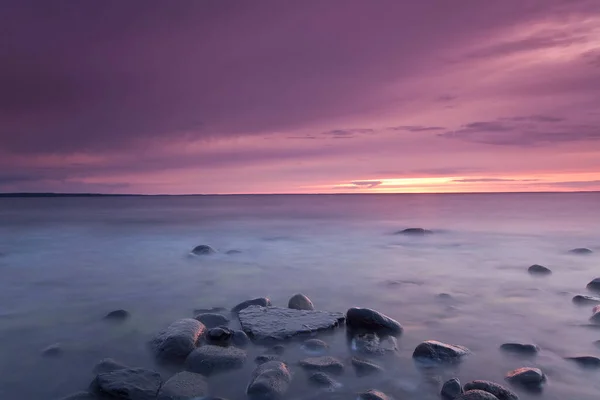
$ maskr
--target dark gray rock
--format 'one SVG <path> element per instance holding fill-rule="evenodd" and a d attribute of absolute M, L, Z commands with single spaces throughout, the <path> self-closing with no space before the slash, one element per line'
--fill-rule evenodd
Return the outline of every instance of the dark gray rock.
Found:
<path fill-rule="evenodd" d="M 600 298 L 598 297 L 591 296 L 585 295 L 577 295 L 572 298 L 573 303 L 580 305 L 600 304 Z"/>
<path fill-rule="evenodd" d="M 399 231 L 398 230 L 395 234 L 407 235 L 414 236 L 423 236 L 428 235 L 433 233 L 433 231 L 422 228 L 406 228 L 406 229 Z"/>
<path fill-rule="evenodd" d="M 205 345 L 196 349 L 189 354 L 185 361 L 186 370 L 193 372 L 202 374 L 207 376 L 215 373 L 233 369 L 241 368 L 246 360 L 247 355 L 245 351 L 232 346 L 228 347 L 224 347 L 211 345 Z"/>
<path fill-rule="evenodd" d="M 589 282 L 586 287 L 589 290 L 597 292 L 600 292 L 600 278 L 596 278 Z"/>
<path fill-rule="evenodd" d="M 513 384 L 517 384 L 525 386 L 538 386 L 542 384 L 546 379 L 545 375 L 540 369 L 536 368 L 527 367 L 523 367 L 509 372 L 506 376 L 507 381 Z"/>
<path fill-rule="evenodd" d="M 246 334 L 246 333 L 240 330 L 234 330 L 232 335 L 231 342 L 234 346 L 241 347 L 246 347 L 250 342 L 250 340 Z"/>
<path fill-rule="evenodd" d="M 63 354 L 63 350 L 60 344 L 56 343 L 48 346 L 42 350 L 42 356 L 47 357 L 57 357 Z"/>
<path fill-rule="evenodd" d="M 229 312 L 229 310 L 223 307 L 214 307 L 212 308 L 200 308 L 194 309 L 194 313 L 196 316 L 202 314 L 221 314 L 227 312 Z"/>
<path fill-rule="evenodd" d="M 452 378 L 444 383 L 441 390 L 441 395 L 444 399 L 451 400 L 455 399 L 458 396 L 464 392 L 461 386 L 460 380 L 457 378 Z"/>
<path fill-rule="evenodd" d="M 593 251 L 588 248 L 575 248 L 568 251 L 572 254 L 583 255 L 587 255 L 593 253 Z"/>
<path fill-rule="evenodd" d="M 229 345 L 234 333 L 232 330 L 226 327 L 218 327 L 216 328 L 212 328 L 207 331 L 205 337 L 207 343 L 221 346 L 225 346 Z"/>
<path fill-rule="evenodd" d="M 252 338 L 258 340 L 281 340 L 301 334 L 305 334 L 328 329 L 338 326 L 340 322 L 344 320 L 344 315 L 341 313 L 311 310 L 298 310 L 286 308 L 253 306 L 250 306 L 239 312 L 239 319 L 243 330 Z"/>
<path fill-rule="evenodd" d="M 382 367 L 368 360 L 362 359 L 363 358 L 352 357 L 351 362 L 356 372 L 357 376 L 364 376 L 382 372 L 385 370 Z"/>
<path fill-rule="evenodd" d="M 328 347 L 327 343 L 321 340 L 312 338 L 314 339 L 309 339 L 305 341 L 302 345 L 302 349 L 309 354 L 318 355 L 324 354 L 327 351 Z"/>
<path fill-rule="evenodd" d="M 129 367 L 111 358 L 104 358 L 97 363 L 93 368 L 93 373 L 96 374 L 106 373 L 129 368 Z"/>
<path fill-rule="evenodd" d="M 282 361 L 279 355 L 275 354 L 264 354 L 256 357 L 254 361 L 258 364 L 262 364 L 271 361 Z"/>
<path fill-rule="evenodd" d="M 497 397 L 490 393 L 482 390 L 478 390 L 474 389 L 476 390 L 469 390 L 461 394 L 454 399 L 456 400 L 499 400 Z"/>
<path fill-rule="evenodd" d="M 302 310 L 314 310 L 314 306 L 312 302 L 308 297 L 303 294 L 298 293 L 291 297 L 288 303 L 288 308 Z"/>
<path fill-rule="evenodd" d="M 470 353 L 470 352 L 467 348 L 462 346 L 443 343 L 438 341 L 429 340 L 424 342 L 423 342 L 416 347 L 413 353 L 413 358 L 422 359 L 426 359 L 434 361 L 449 362 L 457 361 L 464 356 Z"/>
<path fill-rule="evenodd" d="M 528 272 L 533 275 L 549 275 L 553 272 L 548 268 L 541 265 L 535 264 L 528 268 Z"/>
<path fill-rule="evenodd" d="M 106 320 L 117 321 L 122 321 L 128 318 L 129 318 L 130 314 L 126 310 L 120 309 L 112 311 L 105 315 L 104 319 Z"/>
<path fill-rule="evenodd" d="M 197 398 L 204 397 L 208 391 L 207 387 L 207 383 L 205 379 L 202 375 L 192 372 L 184 371 L 176 374 L 169 379 L 160 389 L 157 400 L 191 400 Z"/>
<path fill-rule="evenodd" d="M 177 321 L 173 323 L 165 330 L 159 333 L 150 343 L 153 350 L 159 359 L 167 361 L 176 361 L 184 359 L 195 349 L 199 338 L 203 335 L 206 329 L 202 323 L 194 319 L 186 318 Z"/>
<path fill-rule="evenodd" d="M 394 335 L 401 334 L 403 330 L 402 326 L 398 322 L 387 316 L 381 313 L 371 309 L 354 307 L 349 309 L 346 314 L 346 319 L 348 327 L 358 330 L 364 330 L 368 331 L 389 333 Z"/>
<path fill-rule="evenodd" d="M 328 388 L 326 389 L 332 390 L 336 389 L 342 386 L 342 385 L 324 372 L 314 372 L 309 376 L 308 380 L 310 384 L 323 388 Z"/>
<path fill-rule="evenodd" d="M 397 340 L 392 336 L 387 336 L 380 339 L 378 335 L 374 333 L 362 333 L 360 334 L 352 335 L 351 344 L 351 349 L 356 352 L 369 355 L 380 355 L 396 351 L 397 349 Z"/>
<path fill-rule="evenodd" d="M 208 245 L 198 245 L 190 252 L 196 255 L 208 255 L 213 254 L 217 252 L 215 249 Z"/>
<path fill-rule="evenodd" d="M 600 358 L 592 356 L 578 356 L 574 357 L 566 357 L 566 360 L 572 361 L 579 365 L 580 366 L 586 368 L 600 368 Z"/>
<path fill-rule="evenodd" d="M 373 389 L 371 389 L 361 393 L 358 395 L 358 399 L 363 400 L 390 400 L 390 399 L 387 395 L 380 391 Z"/>
<path fill-rule="evenodd" d="M 201 314 L 196 316 L 195 319 L 199 321 L 207 327 L 205 328 L 211 328 L 228 325 L 230 321 L 229 318 L 221 314 L 215 313 L 207 313 Z"/>
<path fill-rule="evenodd" d="M 300 366 L 307 370 L 315 370 L 337 374 L 341 374 L 343 372 L 344 366 L 342 362 L 336 358 L 329 356 L 323 356 L 319 357 L 312 357 L 301 360 L 299 363 Z"/>
<path fill-rule="evenodd" d="M 285 350 L 285 346 L 280 344 L 279 344 L 272 346 L 268 351 L 268 353 L 272 354 L 276 354 L 280 355 L 284 354 Z"/>
<path fill-rule="evenodd" d="M 593 314 L 592 315 L 590 318 L 590 322 L 594 324 L 600 324 L 600 304 L 599 306 L 595 306 L 592 311 Z"/>
<path fill-rule="evenodd" d="M 510 343 L 505 343 L 500 346 L 500 349 L 507 352 L 524 355 L 533 355 L 539 353 L 539 347 L 534 344 Z"/>
<path fill-rule="evenodd" d="M 518 396 L 513 392 L 503 386 L 493 382 L 481 380 L 475 380 L 464 385 L 465 393 L 472 390 L 480 390 L 491 394 L 500 400 L 518 400 Z"/>
<path fill-rule="evenodd" d="M 266 307 L 271 306 L 271 301 L 267 298 L 254 298 L 256 299 L 247 300 L 233 307 L 231 311 L 234 313 L 238 313 L 248 307 L 253 306 L 257 306 Z"/>
<path fill-rule="evenodd" d="M 282 397 L 287 391 L 291 382 L 292 377 L 287 365 L 279 361 L 271 361 L 260 365 L 253 371 L 249 384 L 246 390 L 247 395 L 253 400 L 274 400 Z"/>
<path fill-rule="evenodd" d="M 105 373 L 97 374 L 95 381 L 95 385 L 98 389 L 100 394 L 106 394 L 114 397 L 118 399 L 129 400 L 155 400 L 158 392 L 162 384 L 162 380 L 159 374 L 156 372 L 140 368 L 128 368 Z"/>

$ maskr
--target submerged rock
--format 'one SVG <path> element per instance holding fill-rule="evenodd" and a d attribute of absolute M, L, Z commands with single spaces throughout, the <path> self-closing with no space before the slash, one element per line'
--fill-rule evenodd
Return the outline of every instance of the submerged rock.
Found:
<path fill-rule="evenodd" d="M 246 333 L 240 330 L 233 330 L 233 335 L 231 339 L 231 343 L 236 346 L 239 347 L 246 347 L 250 342 L 250 340 L 246 334 Z"/>
<path fill-rule="evenodd" d="M 242 252 L 242 251 L 234 249 L 230 250 L 229 250 L 225 253 L 228 255 L 234 255 L 241 254 Z"/>
<path fill-rule="evenodd" d="M 351 362 L 358 376 L 364 376 L 382 372 L 385 370 L 382 367 L 368 360 L 363 359 L 355 357 L 353 357 Z"/>
<path fill-rule="evenodd" d="M 270 339 L 281 340 L 301 334 L 314 332 L 333 328 L 338 326 L 344 319 L 344 315 L 341 313 L 311 310 L 298 310 L 286 308 L 272 307 L 263 307 L 254 305 L 246 308 L 239 312 L 239 319 L 243 330 L 252 338 L 258 340 L 266 340 Z"/>
<path fill-rule="evenodd" d="M 302 345 L 302 349 L 306 352 L 310 354 L 322 354 L 326 352 L 328 348 L 328 347 L 327 343 L 321 340 L 317 339 L 307 339 Z"/>
<path fill-rule="evenodd" d="M 600 358 L 593 356 L 578 356 L 574 357 L 567 357 L 564 359 L 572 361 L 578 364 L 579 366 L 587 368 L 600 368 Z"/>
<path fill-rule="evenodd" d="M 271 361 L 282 361 L 279 355 L 275 354 L 262 354 L 264 355 L 259 355 L 254 359 L 255 363 L 260 364 L 262 364 Z"/>
<path fill-rule="evenodd" d="M 422 228 L 406 228 L 406 229 L 399 231 L 398 230 L 395 234 L 407 235 L 416 236 L 422 236 L 430 234 L 434 233 L 433 232 L 433 231 Z"/>
<path fill-rule="evenodd" d="M 98 374 L 95 380 L 95 385 L 101 394 L 107 394 L 118 399 L 137 400 L 154 400 L 162 384 L 162 380 L 159 374 L 156 372 L 140 368 L 127 368 L 105 373 Z"/>
<path fill-rule="evenodd" d="M 600 324 L 600 306 L 595 306 L 592 311 L 593 315 L 590 318 L 590 322 L 594 324 Z"/>
<path fill-rule="evenodd" d="M 196 255 L 208 255 L 213 254 L 217 252 L 215 249 L 208 245 L 198 245 L 190 252 Z"/>
<path fill-rule="evenodd" d="M 42 356 L 47 357 L 56 357 L 62 355 L 63 351 L 62 346 L 58 343 L 56 343 L 48 346 L 42 350 Z"/>
<path fill-rule="evenodd" d="M 575 248 L 568 251 L 572 254 L 585 255 L 590 254 L 594 252 L 588 248 Z"/>
<path fill-rule="evenodd" d="M 274 400 L 282 397 L 287 391 L 291 382 L 292 377 L 287 365 L 279 361 L 271 361 L 260 365 L 253 371 L 249 384 L 246 390 L 247 395 L 254 400 Z"/>
<path fill-rule="evenodd" d="M 349 309 L 346 314 L 347 326 L 353 329 L 377 332 L 384 332 L 396 335 L 401 334 L 403 330 L 402 326 L 395 320 L 377 311 L 367 308 L 361 308 L 355 307 Z"/>
<path fill-rule="evenodd" d="M 528 268 L 528 272 L 533 275 L 549 275 L 553 272 L 548 268 L 541 265 L 535 264 Z"/>
<path fill-rule="evenodd" d="M 110 312 L 104 316 L 104 320 L 121 321 L 126 319 L 131 315 L 127 311 L 122 309 L 118 309 Z"/>
<path fill-rule="evenodd" d="M 234 334 L 232 330 L 226 327 L 218 327 L 216 328 L 212 328 L 207 331 L 206 336 L 206 343 L 222 346 L 228 346 Z"/>
<path fill-rule="evenodd" d="M 427 341 L 423 342 L 416 347 L 413 353 L 413 358 L 422 359 L 426 359 L 434 361 L 449 362 L 457 361 L 464 356 L 471 352 L 465 347 L 457 345 L 448 344 L 432 340 Z"/>
<path fill-rule="evenodd" d="M 305 369 L 310 370 L 315 370 L 328 372 L 336 374 L 339 374 L 343 372 L 344 366 L 342 362 L 336 358 L 329 356 L 323 356 L 319 357 L 312 357 L 304 359 L 299 362 L 299 365 Z"/>
<path fill-rule="evenodd" d="M 491 394 L 500 400 L 518 400 L 518 396 L 513 392 L 501 385 L 493 382 L 481 380 L 475 380 L 464 385 L 465 395 L 468 391 L 475 390 L 480 390 Z M 473 399 L 477 399 L 474 396 Z"/>
<path fill-rule="evenodd" d="M 245 351 L 232 346 L 228 347 L 224 347 L 212 345 L 204 345 L 191 352 L 185 361 L 186 370 L 208 376 L 214 373 L 232 369 L 236 369 L 242 367 L 245 361 L 247 356 Z"/>
<path fill-rule="evenodd" d="M 581 305 L 592 304 L 600 304 L 600 298 L 598 297 L 591 296 L 585 295 L 577 295 L 572 298 L 573 303 Z"/>
<path fill-rule="evenodd" d="M 586 286 L 588 290 L 599 292 L 600 292 L 600 278 L 596 278 L 589 282 Z"/>
<path fill-rule="evenodd" d="M 490 393 L 485 391 L 474 389 L 476 390 L 469 390 L 459 395 L 454 399 L 459 400 L 499 400 L 497 397 Z"/>
<path fill-rule="evenodd" d="M 93 373 L 96 374 L 112 372 L 118 370 L 125 369 L 129 368 L 129 367 L 111 358 L 104 358 L 97 363 L 93 368 Z"/>
<path fill-rule="evenodd" d="M 539 353 L 539 347 L 534 344 L 510 343 L 505 343 L 500 346 L 501 350 L 512 353 L 526 355 L 533 355 Z"/>
<path fill-rule="evenodd" d="M 184 371 L 176 374 L 169 379 L 161 388 L 158 394 L 157 400 L 191 400 L 196 398 L 203 397 L 207 394 L 207 383 L 205 379 L 202 375 L 192 372 Z"/>
<path fill-rule="evenodd" d="M 306 296 L 302 294 L 295 294 L 295 295 L 291 297 L 288 303 L 288 308 L 292 309 L 303 310 L 314 310 L 314 306 L 311 300 Z"/>
<path fill-rule="evenodd" d="M 526 386 L 538 386 L 542 384 L 546 379 L 545 375 L 540 369 L 536 368 L 527 367 L 523 367 L 509 372 L 505 378 L 511 383 Z"/>
<path fill-rule="evenodd" d="M 397 340 L 392 336 L 387 336 L 381 339 L 380 339 L 378 335 L 374 333 L 362 333 L 364 334 L 353 335 L 351 339 L 351 349 L 357 352 L 370 355 L 380 355 L 397 350 Z"/>
<path fill-rule="evenodd" d="M 278 344 L 271 347 L 271 348 L 267 350 L 267 353 L 271 354 L 275 354 L 280 355 L 284 354 L 285 350 L 285 346 L 280 344 Z"/>
<path fill-rule="evenodd" d="M 358 399 L 363 400 L 390 400 L 390 398 L 384 393 L 380 391 L 373 389 L 371 389 L 361 393 L 358 395 Z"/>
<path fill-rule="evenodd" d="M 194 319 L 186 318 L 177 321 L 173 323 L 165 330 L 159 333 L 151 342 L 151 346 L 159 359 L 164 360 L 175 361 L 185 359 L 196 347 L 197 342 L 199 338 L 206 330 L 205 326 L 200 322 Z"/>
<path fill-rule="evenodd" d="M 442 398 L 449 400 L 453 400 L 458 396 L 463 393 L 462 387 L 460 382 L 458 378 L 452 378 L 444 383 L 441 390 L 441 394 Z"/>
<path fill-rule="evenodd" d="M 211 328 L 228 325 L 230 321 L 228 317 L 218 313 L 205 313 L 198 315 L 194 318 L 206 326 L 206 328 Z"/>
<path fill-rule="evenodd" d="M 308 379 L 309 383 L 315 386 L 332 390 L 336 389 L 342 386 L 342 385 L 324 372 L 315 372 L 310 375 Z"/>
<path fill-rule="evenodd" d="M 248 307 L 253 306 L 259 306 L 266 307 L 271 306 L 271 301 L 267 298 L 257 298 L 253 299 L 247 300 L 233 307 L 231 311 L 234 313 L 238 313 Z"/>

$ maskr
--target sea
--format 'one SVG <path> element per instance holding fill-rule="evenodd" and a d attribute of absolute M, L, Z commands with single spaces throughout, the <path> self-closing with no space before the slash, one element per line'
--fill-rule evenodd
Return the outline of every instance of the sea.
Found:
<path fill-rule="evenodd" d="M 439 399 L 442 382 L 455 376 L 463 383 L 478 379 L 489 380 L 505 385 L 524 399 L 600 399 L 600 369 L 585 368 L 565 358 L 583 355 L 600 356 L 600 329 L 589 323 L 593 305 L 574 305 L 573 295 L 588 294 L 587 283 L 600 275 L 600 193 L 509 193 L 505 194 L 413 194 L 161 196 L 0 198 L 0 398 L 6 400 L 54 400 L 88 388 L 94 377 L 92 369 L 100 359 L 110 357 L 130 366 L 154 369 L 166 380 L 177 370 L 157 364 L 148 346 L 149 339 L 176 319 L 194 317 L 196 309 L 229 308 L 249 298 L 268 297 L 274 305 L 284 307 L 295 292 L 307 295 L 318 309 L 344 312 L 353 306 L 373 308 L 400 322 L 404 328 L 395 353 L 375 359 L 386 371 L 372 376 L 357 376 L 348 361 L 352 356 L 344 326 L 315 336 L 329 343 L 328 354 L 347 364 L 344 373 L 334 378 L 342 384 L 334 393 L 311 386 L 297 362 L 305 356 L 299 341 L 290 341 L 283 356 L 294 376 L 285 399 L 355 399 L 358 392 L 376 388 L 394 399 Z M 230 400 L 246 399 L 245 389 L 255 364 L 253 358 L 267 349 L 259 344 L 247 348 L 248 358 L 243 368 L 208 376 L 209 395 Z M 426 339 L 469 347 L 472 353 L 456 364 L 423 367 L 411 357 L 415 347 Z M 533 391 L 514 386 L 505 380 L 506 373 L 520 367 L 538 367 L 548 377 L 541 390 Z M 527 357 L 503 353 L 498 347 L 505 342 L 534 343 L 541 349 L 536 356 Z M 126 309 L 131 317 L 119 324 L 102 318 L 116 309 Z M 396 234 L 401 230 L 419 226 L 433 231 L 431 235 L 415 236 Z M 552 275 L 534 276 L 527 272 L 532 263 L 550 267 Z M 202 243 L 218 250 L 214 255 L 196 256 L 189 252 Z M 572 254 L 568 250 L 583 247 L 593 250 L 590 255 Z M 43 349 L 56 344 L 59 354 L 46 354 Z"/>

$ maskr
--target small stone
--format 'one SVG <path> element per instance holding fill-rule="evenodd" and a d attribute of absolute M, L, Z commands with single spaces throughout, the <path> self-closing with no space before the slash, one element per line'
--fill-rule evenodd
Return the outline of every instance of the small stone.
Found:
<path fill-rule="evenodd" d="M 580 366 L 586 368 L 600 368 L 600 358 L 592 356 L 577 356 L 575 357 L 567 357 L 566 360 L 568 360 L 572 361 L 576 363 Z"/>
<path fill-rule="evenodd" d="M 130 400 L 154 400 L 162 384 L 162 380 L 159 374 L 156 372 L 140 368 L 127 368 L 105 373 L 98 374 L 94 382 L 100 393 L 109 395 L 119 399 Z"/>
<path fill-rule="evenodd" d="M 457 345 L 448 344 L 432 340 L 424 341 L 416 347 L 413 353 L 413 358 L 422 358 L 434 361 L 448 362 L 457 361 L 464 356 L 471 352 L 465 347 Z"/>
<path fill-rule="evenodd" d="M 207 331 L 206 336 L 206 341 L 211 344 L 222 346 L 227 346 L 229 343 L 233 335 L 233 331 L 226 327 L 219 327 L 215 328 L 212 328 Z"/>
<path fill-rule="evenodd" d="M 596 304 L 600 304 L 600 298 L 598 297 L 591 296 L 585 295 L 577 295 L 572 298 L 573 303 L 580 305 Z"/>
<path fill-rule="evenodd" d="M 593 251 L 588 248 L 575 248 L 568 251 L 572 254 L 583 255 L 587 255 L 593 253 Z"/>
<path fill-rule="evenodd" d="M 327 351 L 328 345 L 324 341 L 317 339 L 308 339 L 303 343 L 302 348 L 305 352 L 315 355 L 318 355 L 323 354 Z"/>
<path fill-rule="evenodd" d="M 205 379 L 202 375 L 187 371 L 183 371 L 176 374 L 169 379 L 161 388 L 158 394 L 157 400 L 191 400 L 205 396 L 207 392 L 207 383 Z"/>
<path fill-rule="evenodd" d="M 256 364 L 263 364 L 270 361 L 282 361 L 279 356 L 280 355 L 272 354 L 264 354 L 257 356 L 254 360 Z"/>
<path fill-rule="evenodd" d="M 295 295 L 291 297 L 288 303 L 288 308 L 302 310 L 314 310 L 314 306 L 310 299 L 306 296 L 302 294 L 295 294 Z"/>
<path fill-rule="evenodd" d="M 221 314 L 215 313 L 207 313 L 201 314 L 196 316 L 195 319 L 199 321 L 207 327 L 205 328 L 211 328 L 228 325 L 230 321 L 227 317 Z"/>
<path fill-rule="evenodd" d="M 382 367 L 370 361 L 361 358 L 353 357 L 351 362 L 358 376 L 364 376 L 382 372 L 385 370 Z"/>
<path fill-rule="evenodd" d="M 42 350 L 42 355 L 46 357 L 56 357 L 62 355 L 63 351 L 62 346 L 58 343 L 50 345 Z"/>
<path fill-rule="evenodd" d="M 499 400 L 497 397 L 490 393 L 485 391 L 474 389 L 476 390 L 469 390 L 461 394 L 454 399 L 458 400 Z"/>
<path fill-rule="evenodd" d="M 255 305 L 253 306 L 257 306 L 266 307 L 271 306 L 271 301 L 267 298 L 254 298 L 256 299 L 247 300 L 233 307 L 231 311 L 234 313 L 238 313 L 246 308 Z"/>
<path fill-rule="evenodd" d="M 217 252 L 215 249 L 208 245 L 198 245 L 190 252 L 196 255 L 208 255 L 213 254 Z"/>
<path fill-rule="evenodd" d="M 246 347 L 250 342 L 250 340 L 247 335 L 243 331 L 239 330 L 233 330 L 233 335 L 231 339 L 231 343 L 236 346 L 239 347 Z"/>
<path fill-rule="evenodd" d="M 491 394 L 500 400 L 518 400 L 518 396 L 514 393 L 508 389 L 501 385 L 493 382 L 481 380 L 478 380 L 467 383 L 464 386 L 465 393 L 472 390 L 480 390 Z M 460 397 L 459 397 L 459 399 L 465 399 Z M 477 399 L 474 396 L 473 399 Z"/>
<path fill-rule="evenodd" d="M 236 369 L 242 367 L 245 361 L 247 356 L 245 351 L 231 346 L 225 347 L 210 345 L 204 345 L 191 352 L 185 361 L 185 366 L 188 371 L 199 373 L 206 376 L 219 372 L 227 370 Z"/>
<path fill-rule="evenodd" d="M 460 382 L 458 378 L 452 378 L 444 383 L 441 390 L 441 395 L 444 399 L 453 400 L 458 396 L 463 393 L 462 387 Z"/>
<path fill-rule="evenodd" d="M 291 382 L 292 377 L 287 365 L 279 361 L 272 361 L 259 365 L 253 372 L 249 384 L 246 390 L 247 395 L 252 399 L 263 400 L 273 400 L 281 398 L 287 391 Z"/>
<path fill-rule="evenodd" d="M 406 229 L 399 231 L 398 230 L 395 234 L 407 235 L 414 236 L 421 236 L 428 235 L 433 233 L 433 231 L 422 228 L 406 228 Z"/>
<path fill-rule="evenodd" d="M 509 372 L 506 377 L 508 381 L 514 384 L 518 384 L 528 386 L 538 386 L 542 384 L 546 379 L 544 374 L 541 370 L 537 368 L 524 367 Z"/>
<path fill-rule="evenodd" d="M 589 282 L 586 287 L 589 290 L 597 292 L 600 292 L 600 278 L 596 278 Z"/>
<path fill-rule="evenodd" d="M 315 370 L 339 374 L 343 372 L 344 366 L 342 362 L 337 359 L 333 357 L 327 356 L 323 356 L 319 357 L 311 357 L 300 361 L 299 365 L 305 369 L 310 370 Z"/>
<path fill-rule="evenodd" d="M 151 341 L 151 345 L 157 357 L 162 360 L 168 360 L 175 361 L 185 359 L 196 347 L 197 342 L 199 338 L 206 330 L 205 326 L 200 322 L 194 319 L 186 318 L 177 321 L 173 323 L 165 330 L 161 332 Z"/>
<path fill-rule="evenodd" d="M 533 275 L 549 275 L 553 272 L 548 268 L 541 265 L 535 264 L 528 268 L 528 272 Z"/>
<path fill-rule="evenodd" d="M 93 368 L 93 373 L 96 374 L 107 373 L 112 372 L 118 370 L 125 369 L 129 368 L 129 367 L 111 358 L 104 358 L 97 363 Z"/>
<path fill-rule="evenodd" d="M 371 389 L 361 393 L 358 395 L 358 399 L 363 400 L 390 400 L 390 399 L 387 395 L 380 391 L 373 389 Z"/>
<path fill-rule="evenodd" d="M 341 387 L 342 385 L 338 382 L 325 373 L 323 372 L 315 372 L 310 375 L 308 379 L 311 384 L 318 387 L 327 388 L 331 390 Z"/>
<path fill-rule="evenodd" d="M 353 329 L 370 331 L 375 332 L 384 332 L 397 335 L 402 333 L 403 329 L 399 322 L 377 311 L 371 309 L 354 307 L 349 309 L 346 314 L 347 326 Z"/>
<path fill-rule="evenodd" d="M 539 348 L 537 345 L 533 344 L 509 343 L 505 343 L 500 346 L 501 350 L 512 353 L 526 355 L 533 355 L 539 353 Z"/>

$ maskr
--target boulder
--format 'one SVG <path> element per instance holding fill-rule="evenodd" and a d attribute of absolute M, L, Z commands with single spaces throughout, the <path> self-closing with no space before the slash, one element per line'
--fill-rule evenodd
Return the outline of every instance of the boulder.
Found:
<path fill-rule="evenodd" d="M 106 373 L 129 368 L 129 367 L 111 358 L 104 358 L 97 363 L 93 368 L 93 373 L 96 374 Z"/>
<path fill-rule="evenodd" d="M 130 314 L 126 310 L 120 309 L 109 312 L 109 313 L 104 316 L 105 321 L 106 320 L 117 321 L 122 321 L 128 318 L 129 318 Z"/>
<path fill-rule="evenodd" d="M 60 344 L 56 343 L 48 346 L 42 350 L 42 356 L 47 357 L 57 357 L 63 354 L 63 350 Z"/>
<path fill-rule="evenodd" d="M 469 390 L 454 398 L 457 400 L 499 400 L 497 397 L 490 393 L 485 391 L 479 390 Z"/>
<path fill-rule="evenodd" d="M 433 233 L 433 231 L 422 228 L 406 228 L 406 229 L 399 231 L 398 230 L 395 234 L 407 235 L 414 236 L 421 236 L 428 235 Z"/>
<path fill-rule="evenodd" d="M 380 338 L 376 333 L 364 333 L 353 335 L 351 332 L 351 350 L 360 353 L 370 355 L 380 355 L 392 352 L 397 350 L 397 340 L 392 336 L 387 336 Z"/>
<path fill-rule="evenodd" d="M 231 339 L 231 343 L 235 346 L 240 347 L 246 347 L 250 342 L 250 340 L 246 334 L 246 333 L 240 330 L 233 330 L 233 334 Z"/>
<path fill-rule="evenodd" d="M 599 306 L 595 306 L 592 311 L 593 314 L 592 315 L 589 320 L 590 320 L 591 323 L 596 324 L 600 324 L 600 304 Z"/>
<path fill-rule="evenodd" d="M 322 356 L 320 357 L 312 357 L 306 358 L 300 361 L 299 364 L 301 367 L 307 370 L 315 370 L 337 374 L 341 374 L 343 372 L 344 366 L 342 362 L 336 358 L 329 356 Z"/>
<path fill-rule="evenodd" d="M 368 360 L 362 359 L 363 358 L 352 357 L 351 362 L 356 372 L 357 376 L 364 376 L 382 372 L 385 370 L 382 367 Z"/>
<path fill-rule="evenodd" d="M 96 387 L 100 394 L 105 394 L 119 399 L 128 400 L 155 400 L 158 392 L 162 384 L 162 380 L 159 374 L 156 372 L 140 368 L 127 368 L 105 373 L 97 374 L 93 387 Z"/>
<path fill-rule="evenodd" d="M 528 272 L 533 275 L 549 275 L 553 272 L 548 268 L 541 265 L 535 264 L 528 268 Z"/>
<path fill-rule="evenodd" d="M 169 379 L 160 389 L 157 400 L 190 400 L 206 396 L 207 392 L 207 383 L 205 379 L 202 375 L 192 372 L 184 371 L 176 374 Z"/>
<path fill-rule="evenodd" d="M 600 304 L 600 298 L 598 297 L 591 296 L 585 295 L 577 295 L 572 298 L 573 303 L 580 305 L 599 304 Z"/>
<path fill-rule="evenodd" d="M 232 346 L 228 347 L 224 347 L 211 345 L 205 345 L 196 349 L 189 354 L 185 361 L 186 370 L 207 376 L 215 373 L 233 369 L 241 368 L 246 360 L 247 355 L 245 351 Z"/>
<path fill-rule="evenodd" d="M 600 368 L 600 358 L 593 356 L 576 356 L 574 357 L 567 357 L 564 359 L 574 362 L 580 366 L 586 368 Z"/>
<path fill-rule="evenodd" d="M 518 396 L 514 393 L 508 389 L 503 386 L 493 382 L 481 380 L 475 380 L 464 385 L 465 392 L 473 390 L 479 390 L 490 393 L 494 396 L 499 400 L 518 400 Z M 458 398 L 461 399 L 461 397 Z"/>
<path fill-rule="evenodd" d="M 596 278 L 589 282 L 586 287 L 589 290 L 597 292 L 600 292 L 600 278 Z"/>
<path fill-rule="evenodd" d="M 359 394 L 358 397 L 359 400 L 390 400 L 390 399 L 387 395 L 380 391 L 373 389 L 371 389 L 366 391 Z"/>
<path fill-rule="evenodd" d="M 315 386 L 332 390 L 336 389 L 342 386 L 341 383 L 338 382 L 325 373 L 323 372 L 313 372 L 308 378 L 309 383 Z"/>
<path fill-rule="evenodd" d="M 465 347 L 457 345 L 448 344 L 432 340 L 427 341 L 423 342 L 416 347 L 413 353 L 413 358 L 422 359 L 426 359 L 434 361 L 449 362 L 457 361 L 471 352 Z"/>
<path fill-rule="evenodd" d="M 231 311 L 234 313 L 238 313 L 248 307 L 253 306 L 257 306 L 266 307 L 271 306 L 271 301 L 267 298 L 257 298 L 253 299 L 247 300 L 233 307 Z"/>
<path fill-rule="evenodd" d="M 442 398 L 449 400 L 453 400 L 454 399 L 464 392 L 461 386 L 460 380 L 457 378 L 452 378 L 444 383 L 441 390 L 441 394 Z"/>
<path fill-rule="evenodd" d="M 546 379 L 545 375 L 540 369 L 536 368 L 527 367 L 523 367 L 509 372 L 506 376 L 507 381 L 511 383 L 526 386 L 538 386 L 542 384 Z"/>
<path fill-rule="evenodd" d="M 302 294 L 295 294 L 295 295 L 291 297 L 288 303 L 288 308 L 292 309 L 303 310 L 314 310 L 314 306 L 310 299 L 306 296 Z"/>
<path fill-rule="evenodd" d="M 252 399 L 261 400 L 274 400 L 282 397 L 287 391 L 291 382 L 292 377 L 287 365 L 279 361 L 270 361 L 258 366 L 253 372 L 249 383 L 246 390 L 247 395 Z"/>
<path fill-rule="evenodd" d="M 583 255 L 587 255 L 593 253 L 593 251 L 588 248 L 575 248 L 568 251 L 572 254 Z"/>
<path fill-rule="evenodd" d="M 244 309 L 239 312 L 239 319 L 243 330 L 252 338 L 256 340 L 283 340 L 301 334 L 311 333 L 336 327 L 344 320 L 344 315 L 341 313 L 311 310 L 298 310 L 286 308 L 272 307 L 264 307 L 253 305 Z"/>
<path fill-rule="evenodd" d="M 327 343 L 321 340 L 317 339 L 307 339 L 301 346 L 303 350 L 307 353 L 314 355 L 319 355 L 323 354 L 327 351 L 328 347 Z"/>
<path fill-rule="evenodd" d="M 352 329 L 388 333 L 395 335 L 401 334 L 403 330 L 402 326 L 395 320 L 377 311 L 371 309 L 354 307 L 349 309 L 346 314 L 346 319 L 348 327 Z"/>
<path fill-rule="evenodd" d="M 218 327 L 209 329 L 206 333 L 206 341 L 207 343 L 221 346 L 225 346 L 229 345 L 234 333 L 232 330 L 226 327 Z"/>
<path fill-rule="evenodd" d="M 217 252 L 215 249 L 208 245 L 199 245 L 192 249 L 191 253 L 197 255 L 208 255 L 213 254 Z"/>
<path fill-rule="evenodd" d="M 539 347 L 534 344 L 510 343 L 505 343 L 500 346 L 500 349 L 507 352 L 524 355 L 533 355 L 539 353 Z"/>
<path fill-rule="evenodd" d="M 156 355 L 160 360 L 169 361 L 179 361 L 184 359 L 195 349 L 199 338 L 206 330 L 205 326 L 200 322 L 194 319 L 186 318 L 177 321 L 173 323 L 165 330 L 161 332 L 152 340 L 150 344 Z"/>
<path fill-rule="evenodd" d="M 206 328 L 211 328 L 228 325 L 230 321 L 228 317 L 218 313 L 207 313 L 203 314 L 199 314 L 194 318 L 206 326 Z"/>

